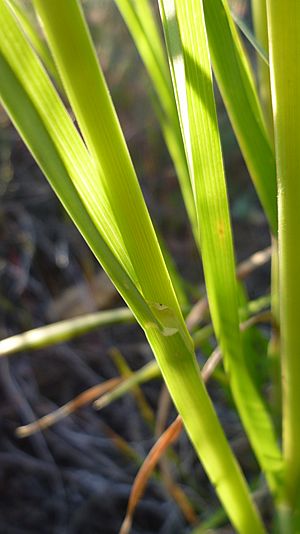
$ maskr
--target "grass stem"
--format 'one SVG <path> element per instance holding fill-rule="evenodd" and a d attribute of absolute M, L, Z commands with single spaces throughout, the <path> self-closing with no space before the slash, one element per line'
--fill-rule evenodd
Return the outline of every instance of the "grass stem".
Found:
<path fill-rule="evenodd" d="M 300 182 L 299 178 L 300 168 L 300 47 L 300 4 L 298 0 L 267 0 L 270 41 L 270 62 L 277 168 L 279 211 L 279 261 L 280 283 L 280 304 L 283 380 L 283 440 L 285 471 L 285 479 L 284 498 L 293 513 L 298 498 L 300 477 L 300 421 L 299 417 L 300 395 L 300 354 L 299 331 L 300 305 L 300 249 L 299 232 Z"/>

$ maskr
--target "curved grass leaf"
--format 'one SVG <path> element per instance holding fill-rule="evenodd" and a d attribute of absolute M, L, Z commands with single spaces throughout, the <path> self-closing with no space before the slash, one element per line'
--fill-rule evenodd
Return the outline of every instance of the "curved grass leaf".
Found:
<path fill-rule="evenodd" d="M 26 141 L 32 153 L 47 177 L 56 193 L 93 252 L 105 269 L 120 292 L 131 306 L 140 321 L 155 321 L 153 314 L 136 288 L 131 279 L 119 263 L 92 221 L 71 181 L 50 137 L 35 109 L 8 65 L 0 54 L 0 73 L 1 77 L 0 98 L 8 111 L 15 125 Z"/>

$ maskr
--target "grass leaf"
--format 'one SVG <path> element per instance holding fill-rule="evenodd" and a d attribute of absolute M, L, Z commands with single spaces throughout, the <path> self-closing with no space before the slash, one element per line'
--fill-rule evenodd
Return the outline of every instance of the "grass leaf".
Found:
<path fill-rule="evenodd" d="M 238 141 L 259 198 L 269 222 L 272 231 L 276 236 L 277 228 L 277 196 L 275 159 L 264 121 L 262 112 L 256 90 L 252 72 L 230 13 L 227 0 L 203 0 L 210 54 L 215 75 L 227 110 Z"/>
<path fill-rule="evenodd" d="M 300 422 L 299 418 L 300 392 L 299 312 L 300 292 L 300 253 L 299 230 L 300 184 L 299 178 L 300 168 L 300 52 L 299 41 L 300 19 L 300 3 L 296 0 L 281 2 L 277 0 L 267 0 L 270 55 L 270 67 L 276 155 L 278 179 L 279 233 L 279 256 L 280 290 L 279 294 L 281 330 L 283 415 L 283 443 L 285 467 L 285 479 L 284 512 L 291 532 L 298 532 L 300 527 L 299 500 L 300 466 Z"/>
<path fill-rule="evenodd" d="M 239 328 L 237 291 L 231 230 L 224 172 L 212 84 L 212 77 L 202 1 L 196 0 L 187 0 L 183 2 L 171 0 L 161 0 L 162 19 L 166 35 L 178 98 L 183 134 L 186 139 L 187 154 L 197 213 L 204 271 L 213 325 L 220 344 L 229 378 L 233 396 L 255 453 L 273 491 L 276 491 L 282 469 L 282 460 L 271 418 L 261 397 L 249 375 L 245 361 Z"/>
<path fill-rule="evenodd" d="M 134 275 L 132 267 L 125 253 L 120 234 L 101 197 L 95 196 L 93 189 L 97 176 L 93 163 L 69 116 L 30 46 L 20 30 L 5 3 L 0 8 L 0 20 L 1 24 L 0 67 L 1 78 L 0 95 L 15 124 L 71 217 L 120 292 L 141 321 L 155 321 L 155 317 L 136 287 L 127 271 Z M 114 254 L 106 242 L 114 240 Z"/>
<path fill-rule="evenodd" d="M 186 208 L 189 217 L 196 242 L 197 244 L 198 237 L 195 208 L 191 186 L 177 112 L 167 60 L 155 18 L 150 5 L 149 0 L 115 0 L 118 7 L 130 31 L 142 59 L 146 67 L 156 93 L 155 106 L 154 106 L 169 151 L 174 163 Z"/>
<path fill-rule="evenodd" d="M 260 58 L 264 63 L 269 68 L 269 59 L 268 54 L 266 50 L 263 46 L 257 39 L 247 24 L 232 10 L 231 15 L 233 19 L 237 26 L 257 53 Z"/>

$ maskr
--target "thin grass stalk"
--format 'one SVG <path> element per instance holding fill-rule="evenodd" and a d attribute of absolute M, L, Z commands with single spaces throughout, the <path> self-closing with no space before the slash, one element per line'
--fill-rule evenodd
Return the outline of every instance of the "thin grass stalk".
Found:
<path fill-rule="evenodd" d="M 231 9 L 231 15 L 237 27 L 244 36 L 249 43 L 257 53 L 264 62 L 269 66 L 269 59 L 268 54 L 264 48 L 261 45 L 250 28 L 244 20 L 236 13 L 234 9 Z"/>
<path fill-rule="evenodd" d="M 272 384 L 271 389 L 271 401 L 273 409 L 273 415 L 276 426 L 280 433 L 281 405 L 282 401 L 281 396 L 280 355 L 280 345 L 279 326 L 280 322 L 279 311 L 279 273 L 278 250 L 278 241 L 276 233 L 272 238 L 271 281 L 271 307 L 273 316 L 276 324 L 273 325 L 270 343 L 268 349 L 268 355 L 270 359 L 271 365 Z M 258 83 L 258 87 L 260 99 L 271 144 L 274 148 L 274 129 L 271 90 L 270 70 L 269 66 L 257 53 Z M 266 0 L 252 0 L 252 12 L 255 35 L 258 41 L 269 56 L 268 28 L 267 21 L 267 7 Z"/>
<path fill-rule="evenodd" d="M 281 321 L 283 392 L 283 442 L 285 470 L 284 502 L 295 520 L 295 507 L 299 497 L 300 481 L 300 420 L 299 416 L 300 398 L 300 354 L 299 331 L 300 309 L 300 243 L 299 239 L 300 175 L 300 47 L 300 2 L 296 0 L 267 0 L 268 13 L 272 99 L 274 119 L 276 155 L 277 165 L 279 212 L 279 262 L 280 284 L 280 313 Z"/>
<path fill-rule="evenodd" d="M 266 124 L 272 144 L 274 139 L 274 131 L 272 105 L 271 92 L 270 72 L 269 68 L 265 61 L 257 53 L 258 84 L 259 93 Z M 254 29 L 257 40 L 266 52 L 268 54 L 269 49 L 268 40 L 267 17 L 267 9 L 266 0 L 252 0 L 252 10 Z"/>
<path fill-rule="evenodd" d="M 37 328 L 0 340 L 0 357 L 8 356 L 21 351 L 33 350 L 68 341 L 98 328 L 115 324 L 129 324 L 135 322 L 134 316 L 130 309 L 126 308 L 117 309 L 97 312 L 58 322 Z"/>

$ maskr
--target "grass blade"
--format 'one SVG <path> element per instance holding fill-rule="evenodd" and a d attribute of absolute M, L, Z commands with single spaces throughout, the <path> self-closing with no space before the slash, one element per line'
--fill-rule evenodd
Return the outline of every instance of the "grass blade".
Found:
<path fill-rule="evenodd" d="M 239 328 L 237 290 L 234 266 L 234 258 L 226 189 L 212 84 L 212 79 L 202 3 L 198 0 L 188 0 L 184 2 L 169 0 L 162 0 L 161 5 L 162 19 L 166 33 L 177 86 L 177 93 L 184 103 L 178 108 L 182 116 L 183 134 L 189 128 L 187 136 L 188 157 L 198 219 L 205 278 L 213 324 L 224 357 L 225 365 L 229 374 L 232 392 L 243 422 L 255 453 L 273 491 L 276 491 L 282 468 L 281 456 L 271 419 L 264 404 L 249 375 L 243 353 Z M 179 63 L 181 41 L 185 72 L 176 73 L 176 67 Z M 178 17 L 177 36 L 176 35 L 176 12 Z"/>
<path fill-rule="evenodd" d="M 275 160 L 265 125 L 250 66 L 242 46 L 235 26 L 230 13 L 227 0 L 203 0 L 209 46 L 214 72 L 235 133 L 258 195 L 270 225 L 272 231 L 276 236 L 277 228 L 277 204 L 276 173 Z"/>
<path fill-rule="evenodd" d="M 274 145 L 274 131 L 272 107 L 270 76 L 270 71 L 269 66 L 265 63 L 259 54 L 257 57 L 258 81 L 259 92 L 266 123 L 269 133 L 271 139 Z M 268 54 L 269 50 L 268 41 L 267 16 L 267 11 L 266 0 L 252 0 L 252 14 L 255 33 L 260 42 Z"/>
<path fill-rule="evenodd" d="M 45 66 L 48 72 L 55 81 L 59 88 L 61 89 L 61 86 L 58 72 L 55 65 L 49 50 L 45 42 L 41 37 L 36 28 L 32 22 L 27 12 L 28 6 L 24 7 L 16 0 L 8 0 L 10 8 L 22 26 L 23 30 L 28 38 L 30 42 Z"/>
<path fill-rule="evenodd" d="M 285 469 L 285 498 L 289 513 L 292 517 L 297 501 L 299 507 L 300 464 L 300 421 L 298 416 L 300 401 L 300 361 L 299 342 L 300 262 L 299 221 L 300 189 L 299 175 L 300 171 L 300 153 L 299 149 L 300 137 L 300 53 L 299 42 L 300 20 L 300 3 L 296 0 L 283 1 L 277 0 L 267 1 L 267 6 L 270 46 L 270 62 L 272 97 L 275 135 L 275 144 L 278 179 L 279 211 L 279 245 L 280 305 L 283 390 L 283 438 Z M 299 531 L 299 516 L 297 525 L 291 525 L 291 532 Z"/>
<path fill-rule="evenodd" d="M 263 46 L 256 38 L 252 32 L 247 24 L 232 10 L 231 15 L 234 21 L 239 29 L 246 38 L 257 53 L 260 58 L 264 63 L 269 68 L 269 59 L 267 51 L 267 47 Z"/>
<path fill-rule="evenodd" d="M 34 4 L 42 21 L 52 53 L 56 62 L 69 99 L 88 147 L 99 171 L 99 184 L 108 202 L 110 212 L 114 218 L 134 270 L 135 276 L 146 300 L 161 319 L 169 313 L 160 313 L 160 303 L 172 311 L 177 327 L 181 326 L 183 333 L 186 329 L 178 304 L 138 182 L 116 114 L 85 23 L 78 3 L 73 1 L 71 5 L 63 4 L 58 0 L 45 1 L 35 0 Z"/>
<path fill-rule="evenodd" d="M 34 130 L 35 125 L 39 122 L 43 123 L 44 130 L 47 130 L 47 136 L 51 138 L 58 155 L 64 166 L 65 170 L 70 176 L 94 223 L 108 243 L 114 242 L 114 252 L 121 263 L 132 279 L 137 283 L 133 268 L 125 251 L 123 242 L 108 204 L 105 194 L 98 194 L 102 183 L 99 179 L 99 172 L 96 168 L 72 122 L 68 114 L 31 47 L 16 23 L 5 3 L 4 2 L 1 11 L 2 26 L 1 31 L 1 51 L 5 64 L 9 66 L 11 80 L 15 77 L 21 85 L 31 102 L 31 108 L 34 107 L 35 121 L 30 129 L 30 123 L 21 122 L 30 131 L 37 150 L 41 153 L 43 146 Z M 9 85 L 3 74 L 3 85 L 6 84 L 6 98 L 14 102 L 18 101 L 9 92 Z M 57 177 L 55 183 L 55 188 L 60 188 L 61 195 L 64 188 L 59 186 L 61 182 Z M 50 158 L 43 158 L 42 164 L 49 163 Z M 17 82 L 11 82 L 11 87 L 17 87 Z M 56 177 L 56 173 L 51 172 L 52 180 Z M 21 106 L 18 104 L 18 113 L 22 112 Z M 12 110 L 16 109 L 14 104 L 10 106 Z"/>
<path fill-rule="evenodd" d="M 115 0 L 118 7 L 126 23 L 148 72 L 156 92 L 156 99 L 157 103 L 154 107 L 162 128 L 163 133 L 169 151 L 175 166 L 187 212 L 190 220 L 196 243 L 198 239 L 196 216 L 191 186 L 180 128 L 168 66 L 157 24 L 150 5 L 149 0 Z"/>
<path fill-rule="evenodd" d="M 92 221 L 79 195 L 70 178 L 61 154 L 50 136 L 45 124 L 35 107 L 34 102 L 27 93 L 7 62 L 1 48 L 0 59 L 0 71 L 1 77 L 0 96 L 13 121 L 26 141 L 31 151 L 47 177 L 65 207 L 96 256 L 109 274 L 118 289 L 130 305 L 141 321 L 156 321 L 154 316 L 129 276 L 110 249 L 96 226 Z M 10 29 L 9 23 L 13 21 L 3 5 L 0 11 L 1 28 Z M 1 43 L 10 42 L 18 43 L 19 32 L 15 33 L 15 28 L 11 30 L 12 41 L 6 36 L 2 38 Z M 76 132 L 73 126 L 68 140 L 76 145 Z M 89 170 L 89 162 L 85 152 L 80 151 L 77 153 L 83 156 L 82 163 L 86 163 Z M 56 103 L 51 100 L 52 95 L 50 91 L 49 99 L 50 107 Z M 27 49 L 22 47 L 22 57 L 27 57 L 25 53 Z M 43 88 L 48 96 L 47 89 L 51 87 L 49 83 Z M 76 161 L 72 169 L 72 174 L 77 171 Z M 26 78 L 27 71 L 24 65 L 22 72 Z M 12 55 L 14 52 L 13 45 L 8 47 Z M 32 68 L 32 64 L 28 60 L 27 69 Z M 68 148 L 62 144 L 61 151 Z M 17 47 L 16 54 L 21 53 Z M 38 71 L 36 80 L 39 81 Z M 60 124 L 62 128 L 63 119 Z"/>

